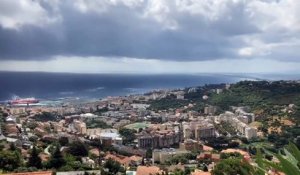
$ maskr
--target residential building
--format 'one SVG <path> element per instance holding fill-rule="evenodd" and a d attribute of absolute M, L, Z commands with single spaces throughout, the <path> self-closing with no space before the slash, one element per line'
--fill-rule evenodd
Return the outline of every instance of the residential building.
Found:
<path fill-rule="evenodd" d="M 189 153 L 189 151 L 185 150 L 176 149 L 172 148 L 165 148 L 163 149 L 154 149 L 152 153 L 152 158 L 153 164 L 156 163 L 164 163 L 171 158 L 177 155 L 180 155 Z"/>
<path fill-rule="evenodd" d="M 160 167 L 154 166 L 138 166 L 137 168 L 136 175 L 161 175 L 165 172 L 159 168 Z"/>
<path fill-rule="evenodd" d="M 100 139 L 104 145 L 108 146 L 114 143 L 115 144 L 122 144 L 122 138 L 118 132 L 118 130 L 114 129 L 102 129 L 99 135 Z"/>
<path fill-rule="evenodd" d="M 10 114 L 15 115 L 17 115 L 21 114 L 26 113 L 26 108 L 24 107 L 11 107 L 10 109 L 9 107 Z"/>
<path fill-rule="evenodd" d="M 217 162 L 220 161 L 221 157 L 220 159 L 220 154 L 216 154 L 211 152 L 201 152 L 203 153 L 199 153 L 201 154 L 197 156 L 197 159 L 200 160 L 209 159 L 213 162 Z"/>
<path fill-rule="evenodd" d="M 204 109 L 204 114 L 208 114 L 212 115 L 216 113 L 217 109 L 217 107 L 215 106 L 206 106 Z"/>
<path fill-rule="evenodd" d="M 182 150 L 194 151 L 197 150 L 203 150 L 203 144 L 200 142 L 195 140 L 189 139 L 187 140 L 186 140 L 182 143 L 180 143 L 180 145 L 179 149 Z"/>
<path fill-rule="evenodd" d="M 86 134 L 87 130 L 86 123 L 83 122 L 78 120 L 74 120 L 76 121 L 73 121 L 74 125 L 74 127 L 77 131 L 78 132 L 81 134 Z"/>
<path fill-rule="evenodd" d="M 257 137 L 257 129 L 252 127 L 246 127 L 245 130 L 245 136 L 248 140 L 249 139 Z"/>
<path fill-rule="evenodd" d="M 198 125 L 195 132 L 195 139 L 198 140 L 203 140 L 203 139 L 215 137 L 215 129 L 213 125 L 211 124 L 207 124 L 209 125 Z"/>
<path fill-rule="evenodd" d="M 181 142 L 182 138 L 182 134 L 180 131 L 176 131 L 169 129 L 165 130 L 156 130 L 149 133 L 145 132 L 143 132 L 137 135 L 138 143 L 139 148 L 163 148 L 170 147 L 175 144 L 179 144 Z"/>
<path fill-rule="evenodd" d="M 213 124 L 212 125 L 211 120 L 205 119 L 201 119 L 199 120 L 188 122 L 184 122 L 183 125 L 183 136 L 185 140 L 188 139 L 201 140 L 209 138 L 215 137 L 215 128 Z"/>
<path fill-rule="evenodd" d="M 28 172 L 16 173 L 12 173 L 2 174 L 5 175 L 52 175 L 52 171 L 39 171 L 35 172 Z"/>

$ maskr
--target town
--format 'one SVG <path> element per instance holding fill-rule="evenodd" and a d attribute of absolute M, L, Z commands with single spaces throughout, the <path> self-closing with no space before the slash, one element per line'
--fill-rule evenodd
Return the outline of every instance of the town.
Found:
<path fill-rule="evenodd" d="M 276 134 L 280 133 L 283 128 L 275 127 L 281 125 L 291 128 L 298 126 L 295 121 L 286 117 L 274 117 L 266 122 L 273 126 L 268 128 L 261 126 L 264 120 L 262 112 L 253 112 L 253 106 L 249 105 L 230 106 L 226 109 L 217 103 L 213 104 L 210 100 L 234 90 L 230 84 L 220 84 L 172 90 L 158 90 L 147 93 L 117 97 L 109 97 L 95 101 L 78 103 L 66 102 L 57 104 L 37 105 L 21 105 L 5 104 L 1 105 L 0 156 L 0 168 L 4 174 L 8 173 L 29 172 L 39 174 L 73 175 L 78 174 L 125 174 L 129 175 L 184 174 L 199 175 L 220 174 L 227 169 L 221 169 L 224 162 L 229 166 L 249 166 L 255 164 L 256 149 L 265 146 L 276 150 Z M 296 104 L 281 105 L 280 112 L 284 114 L 293 114 L 296 110 Z M 279 162 L 274 156 L 266 155 L 270 161 Z M 227 162 L 229 157 L 243 161 L 231 162 Z M 268 174 L 277 174 L 277 170 L 269 169 Z M 297 82 L 280 82 L 284 84 L 300 84 Z M 298 142 L 299 138 L 294 136 L 294 141 Z M 242 82 L 249 86 L 250 82 Z M 286 140 L 284 144 L 289 144 Z"/>

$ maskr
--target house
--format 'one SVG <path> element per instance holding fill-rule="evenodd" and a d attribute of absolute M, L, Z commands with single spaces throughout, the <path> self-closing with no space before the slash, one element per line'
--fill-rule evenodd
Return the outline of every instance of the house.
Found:
<path fill-rule="evenodd" d="M 110 154 L 111 153 L 107 154 L 104 158 L 105 160 L 112 159 L 118 162 L 123 166 L 125 167 L 129 167 L 131 165 L 139 165 L 142 161 L 142 157 L 138 156 L 132 156 L 130 157 L 118 155 Z"/>
<path fill-rule="evenodd" d="M 56 172 L 56 175 L 83 175 L 87 173 L 90 174 L 101 175 L 100 171 L 98 170 L 90 170 L 88 171 L 74 171 L 60 172 Z"/>
<path fill-rule="evenodd" d="M 99 149 L 97 148 L 92 148 L 94 149 L 90 149 L 89 152 L 91 154 L 96 155 L 94 156 L 99 156 L 100 154 L 99 153 Z"/>
<path fill-rule="evenodd" d="M 38 171 L 34 172 L 26 172 L 18 173 L 14 173 L 2 174 L 5 175 L 52 175 L 52 171 Z"/>
<path fill-rule="evenodd" d="M 43 152 L 42 151 L 39 155 L 40 159 L 41 157 L 42 162 L 45 162 L 49 160 L 50 159 L 50 155 L 47 154 Z"/>
<path fill-rule="evenodd" d="M 83 164 L 84 164 L 92 168 L 95 168 L 95 164 L 96 165 L 94 160 L 93 160 L 88 157 L 82 157 L 81 159 Z"/>
<path fill-rule="evenodd" d="M 6 136 L 6 141 L 9 143 L 11 143 L 15 145 L 17 147 L 22 147 L 22 141 L 18 139 L 7 137 Z"/>
<path fill-rule="evenodd" d="M 15 124 L 16 122 L 16 118 L 13 116 L 8 116 L 6 119 L 6 123 L 10 123 Z"/>
<path fill-rule="evenodd" d="M 159 163 L 163 163 L 167 161 L 169 159 L 175 156 L 179 155 L 183 155 L 189 153 L 189 151 L 176 149 L 172 148 L 166 148 L 162 149 L 157 149 L 153 150 L 152 154 L 152 158 L 153 164 L 159 162 Z"/>
<path fill-rule="evenodd" d="M 126 171 L 126 175 L 136 175 L 136 171 Z"/>
<path fill-rule="evenodd" d="M 160 175 L 164 173 L 164 171 L 162 170 L 160 170 L 160 168 L 156 166 L 138 166 L 137 168 L 136 175 L 154 175 L 158 174 Z"/>
<path fill-rule="evenodd" d="M 198 160 L 209 159 L 213 162 L 217 162 L 220 161 L 220 154 L 214 154 L 210 152 L 204 152 L 202 153 L 198 156 L 197 157 Z"/>
<path fill-rule="evenodd" d="M 196 169 L 195 171 L 190 174 L 193 175 L 211 175 L 211 173 L 210 172 L 206 172 L 199 170 Z"/>

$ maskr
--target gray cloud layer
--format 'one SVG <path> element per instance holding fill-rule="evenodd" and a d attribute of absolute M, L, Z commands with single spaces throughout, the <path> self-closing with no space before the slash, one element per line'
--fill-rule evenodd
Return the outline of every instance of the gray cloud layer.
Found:
<path fill-rule="evenodd" d="M 220 59 L 259 58 L 264 58 L 282 60 L 298 61 L 299 54 L 296 48 L 300 47 L 299 33 L 300 29 L 298 8 L 300 5 L 298 0 L 216 0 L 195 1 L 191 0 L 123 0 L 89 1 L 80 0 L 76 1 L 40 1 L 22 0 L 18 1 L 0 0 L 0 60 L 41 60 L 53 57 L 57 55 L 68 56 L 79 56 L 83 57 L 92 56 L 146 58 L 183 61 Z"/>

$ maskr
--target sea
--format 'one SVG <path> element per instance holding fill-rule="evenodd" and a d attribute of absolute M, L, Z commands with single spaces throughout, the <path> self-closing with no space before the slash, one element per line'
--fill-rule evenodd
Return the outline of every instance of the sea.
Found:
<path fill-rule="evenodd" d="M 42 99 L 49 100 L 69 98 L 88 99 L 101 99 L 110 96 L 124 96 L 134 94 L 142 94 L 151 91 L 161 89 L 175 89 L 189 87 L 202 86 L 206 84 L 233 83 L 244 80 L 278 79 L 289 79 L 289 76 L 281 78 L 274 75 L 264 78 L 267 76 L 251 75 L 229 74 L 154 74 L 148 75 L 126 74 L 86 74 L 64 73 L 27 72 L 0 72 L 0 101 L 5 101 L 17 96 L 21 98 L 34 97 L 38 99 Z M 293 79 L 300 77 L 297 74 Z"/>

